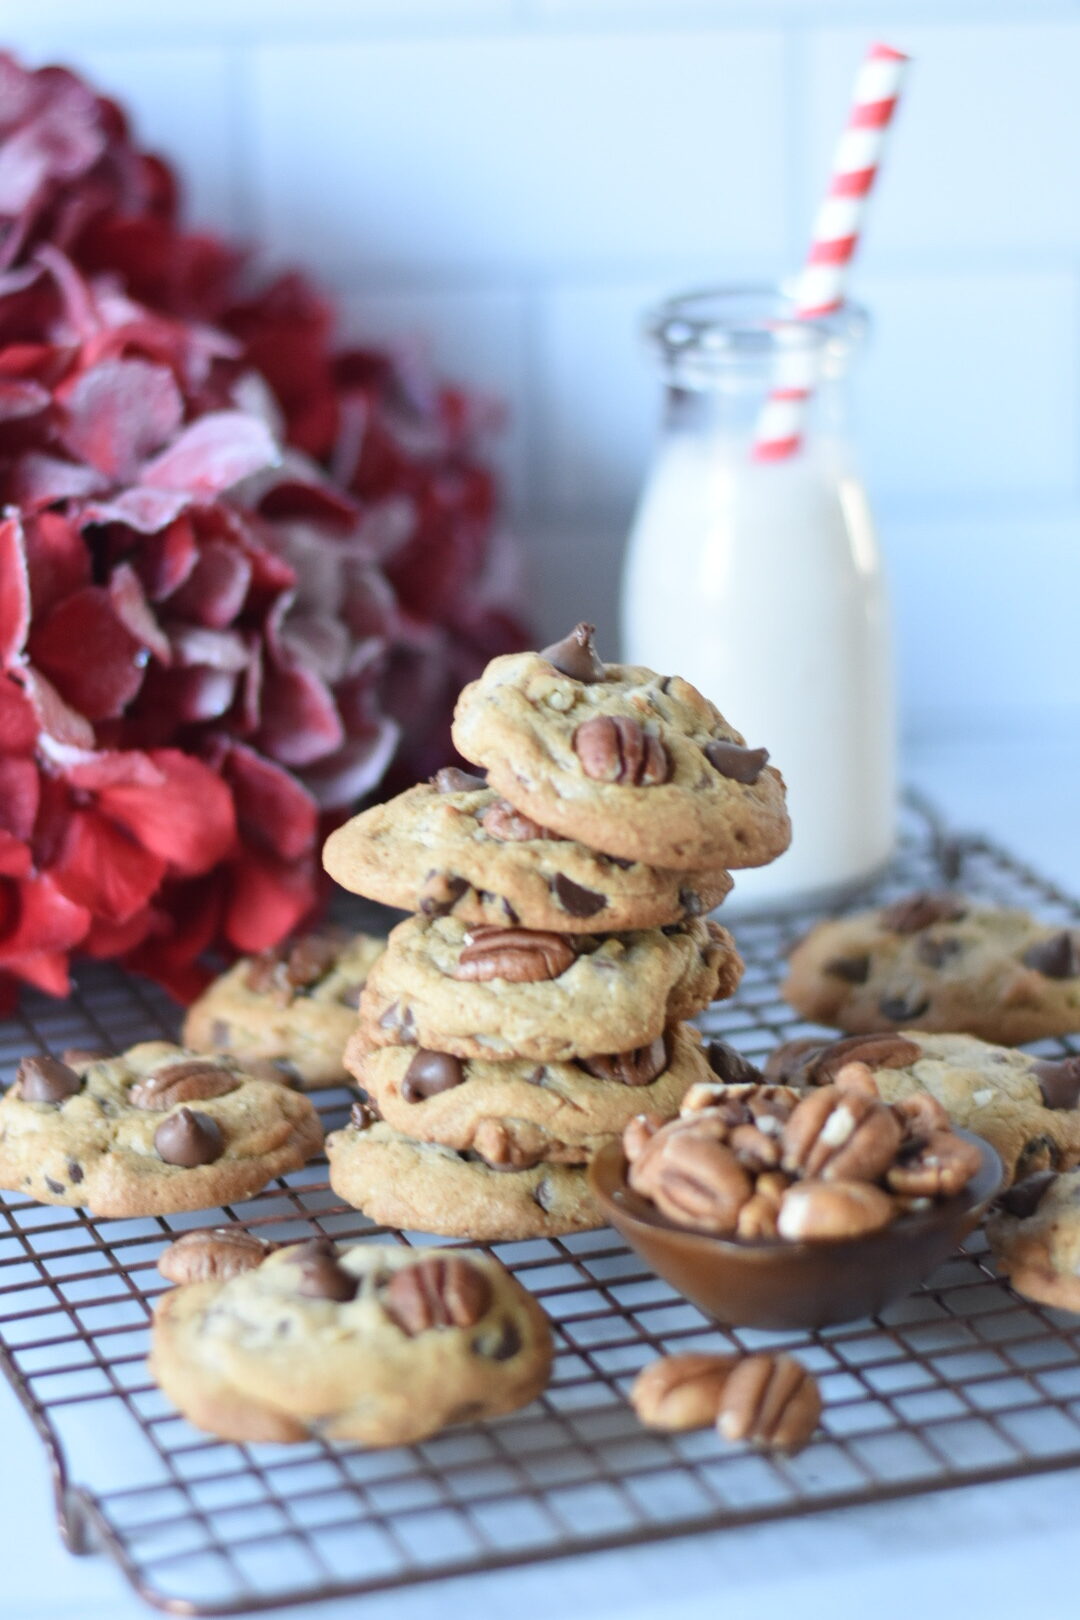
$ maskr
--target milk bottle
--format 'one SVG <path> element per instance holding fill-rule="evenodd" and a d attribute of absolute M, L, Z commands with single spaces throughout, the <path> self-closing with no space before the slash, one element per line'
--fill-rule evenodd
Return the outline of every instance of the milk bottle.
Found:
<path fill-rule="evenodd" d="M 872 520 L 846 431 L 844 391 L 848 360 L 864 334 L 865 317 L 850 306 L 818 322 L 793 322 L 784 299 L 764 288 L 690 295 L 661 306 L 648 323 L 668 384 L 666 419 L 631 531 L 624 573 L 622 608 L 623 660 L 683 674 L 712 699 L 752 747 L 765 746 L 787 782 L 794 839 L 790 850 L 770 867 L 736 874 L 736 887 L 724 911 L 772 909 L 838 898 L 875 874 L 888 861 L 895 839 L 895 716 L 888 602 Z M 772 462 L 754 459 L 755 429 L 781 351 L 801 350 L 815 387 L 805 413 L 800 452 Z"/>

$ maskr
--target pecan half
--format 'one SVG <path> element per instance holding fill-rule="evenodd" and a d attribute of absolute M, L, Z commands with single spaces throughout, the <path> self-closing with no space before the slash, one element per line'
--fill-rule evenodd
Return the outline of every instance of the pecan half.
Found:
<path fill-rule="evenodd" d="M 757 1176 L 752 1197 L 739 1213 L 736 1236 L 745 1240 L 775 1239 L 779 1234 L 779 1211 L 784 1195 L 791 1184 L 788 1177 L 777 1171 L 768 1171 Z"/>
<path fill-rule="evenodd" d="M 753 1181 L 730 1147 L 721 1139 L 727 1127 L 703 1114 L 689 1119 L 672 1122 L 673 1127 L 658 1132 L 642 1154 L 629 1166 L 629 1185 L 642 1196 L 650 1199 L 669 1220 L 721 1235 L 734 1233 L 740 1209 L 752 1196 Z"/>
<path fill-rule="evenodd" d="M 469 1261 L 459 1255 L 424 1260 L 395 1272 L 382 1297 L 384 1311 L 403 1333 L 411 1338 L 432 1328 L 473 1326 L 486 1313 L 492 1301 L 492 1289 L 488 1277 Z"/>
<path fill-rule="evenodd" d="M 242 1082 L 236 1075 L 212 1061 L 181 1060 L 158 1069 L 131 1087 L 127 1098 L 133 1106 L 148 1111 L 168 1111 L 179 1104 L 206 1100 L 231 1093 L 239 1088 Z"/>
<path fill-rule="evenodd" d="M 624 1128 L 622 1140 L 623 1150 L 628 1163 L 632 1163 L 639 1158 L 664 1123 L 663 1116 L 652 1112 L 644 1112 L 633 1117 Z"/>
<path fill-rule="evenodd" d="M 576 960 L 576 951 L 566 937 L 555 932 L 484 925 L 470 929 L 452 976 L 458 980 L 477 981 L 500 979 L 510 982 L 533 982 L 558 978 Z"/>
<path fill-rule="evenodd" d="M 891 1191 L 905 1197 L 949 1198 L 960 1192 L 979 1170 L 982 1160 L 978 1148 L 952 1130 L 939 1130 L 931 1133 L 925 1140 L 913 1143 L 887 1172 L 886 1181 Z"/>
<path fill-rule="evenodd" d="M 849 1062 L 858 1061 L 873 1069 L 906 1067 L 919 1060 L 923 1052 L 915 1042 L 895 1033 L 854 1035 L 827 1043 L 809 1036 L 788 1042 L 772 1051 L 765 1067 L 765 1078 L 776 1083 L 811 1086 L 833 1083 L 839 1070 Z"/>
<path fill-rule="evenodd" d="M 231 1277 L 259 1266 L 276 1245 L 252 1235 L 237 1226 L 186 1232 L 169 1245 L 158 1258 L 157 1268 L 163 1276 L 177 1285 L 207 1281 L 223 1282 Z"/>
<path fill-rule="evenodd" d="M 923 891 L 905 897 L 880 910 L 878 921 L 881 928 L 903 935 L 916 933 L 938 922 L 961 920 L 968 912 L 968 904 L 962 897 L 952 893 Z"/>
<path fill-rule="evenodd" d="M 783 1168 L 789 1172 L 829 1181 L 861 1180 L 871 1182 L 881 1176 L 896 1157 L 904 1133 L 893 1111 L 883 1102 L 861 1092 L 829 1086 L 811 1092 L 800 1101 L 783 1129 Z"/>
<path fill-rule="evenodd" d="M 856 1237 L 886 1226 L 894 1216 L 893 1200 L 879 1188 L 863 1181 L 831 1182 L 809 1180 L 794 1183 L 783 1195 L 777 1224 L 779 1235 L 789 1241 L 810 1241 Z"/>
<path fill-rule="evenodd" d="M 514 807 L 505 799 L 499 798 L 481 813 L 478 819 L 486 834 L 500 841 L 511 841 L 552 840 L 560 838 Z"/>
<path fill-rule="evenodd" d="M 341 952 L 342 936 L 335 932 L 302 936 L 292 944 L 278 947 L 260 954 L 251 961 L 243 980 L 246 987 L 257 994 L 269 994 L 277 1005 L 288 1005 L 297 991 L 310 988 L 328 973 L 335 964 Z"/>
<path fill-rule="evenodd" d="M 685 1353 L 663 1357 L 653 1362 L 639 1373 L 630 1392 L 630 1401 L 639 1420 L 647 1427 L 669 1431 L 679 1431 L 705 1427 L 716 1420 L 722 1391 L 736 1357 L 702 1353 Z"/>
<path fill-rule="evenodd" d="M 593 1076 L 630 1086 L 642 1086 L 650 1084 L 664 1072 L 668 1063 L 666 1044 L 662 1035 L 648 1045 L 622 1053 L 598 1055 L 577 1060 L 580 1067 Z"/>
<path fill-rule="evenodd" d="M 626 717 L 597 716 L 579 725 L 573 736 L 573 746 L 585 773 L 590 779 L 621 785 L 646 786 L 666 782 L 670 774 L 670 762 L 663 742 L 645 729 L 639 721 Z"/>
<path fill-rule="evenodd" d="M 717 1423 L 720 1436 L 729 1441 L 748 1442 L 768 1448 L 792 1452 L 799 1450 L 810 1440 L 818 1425 L 823 1407 L 816 1380 L 797 1360 L 786 1354 L 759 1353 L 741 1358 L 730 1372 L 722 1388 Z"/>

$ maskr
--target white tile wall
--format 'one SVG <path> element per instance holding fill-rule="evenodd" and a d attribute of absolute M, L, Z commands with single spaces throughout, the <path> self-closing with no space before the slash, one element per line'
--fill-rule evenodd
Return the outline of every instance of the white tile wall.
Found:
<path fill-rule="evenodd" d="M 1077 486 L 1080 222 L 1080 0 L 894 0 L 867 19 L 865 0 L 158 0 L 0 0 L 0 35 L 35 59 L 66 57 L 128 103 L 146 137 L 180 162 L 197 220 L 259 235 L 273 260 L 299 258 L 340 294 L 345 331 L 383 341 L 427 336 L 437 363 L 464 381 L 506 397 L 512 422 L 498 455 L 517 522 L 532 540 L 541 609 L 553 630 L 574 602 L 612 626 L 621 536 L 642 474 L 659 400 L 637 333 L 641 308 L 660 294 L 705 280 L 776 274 L 797 264 L 861 52 L 871 37 L 887 37 L 917 58 L 855 279 L 877 322 L 857 388 L 865 459 L 891 561 L 898 610 L 905 715 L 921 731 L 1080 700 L 1073 621 L 1080 587 L 1080 490 Z"/>

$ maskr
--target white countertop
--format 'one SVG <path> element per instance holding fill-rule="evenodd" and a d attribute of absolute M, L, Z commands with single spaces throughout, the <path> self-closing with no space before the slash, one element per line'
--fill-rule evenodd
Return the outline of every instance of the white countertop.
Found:
<path fill-rule="evenodd" d="M 684 1620 L 797 1619 L 952 1620 L 953 1615 L 1009 1620 L 1035 1606 L 1041 1620 L 1075 1620 L 1080 1611 L 1076 1577 L 1080 1550 L 1080 1469 L 599 1554 L 294 1610 L 315 1620 L 443 1620 L 451 1608 L 487 1620 Z M 1080 735 L 1053 730 L 1015 740 L 944 742 L 909 749 L 905 777 L 934 800 L 956 831 L 987 831 L 1065 889 L 1080 892 L 1080 839 L 1075 831 L 1080 800 Z M 44 1452 L 10 1390 L 0 1383 L 0 1526 L 0 1617 L 4 1620 L 133 1620 L 148 1613 L 104 1557 L 69 1558 L 56 1537 Z"/>

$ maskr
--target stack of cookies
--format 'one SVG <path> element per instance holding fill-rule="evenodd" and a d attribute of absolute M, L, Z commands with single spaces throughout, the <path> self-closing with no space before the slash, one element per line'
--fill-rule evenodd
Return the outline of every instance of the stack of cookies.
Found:
<path fill-rule="evenodd" d="M 736 989 L 743 965 L 727 932 L 704 916 L 732 887 L 728 869 L 765 864 L 783 851 L 790 838 L 782 778 L 690 684 L 638 667 L 602 664 L 587 624 L 544 651 L 499 657 L 461 694 L 455 716 L 454 743 L 486 776 L 449 768 L 334 832 L 323 854 L 328 872 L 347 889 L 410 912 L 369 974 L 344 1062 L 365 1093 L 349 1126 L 328 1139 L 332 1187 L 381 1224 L 489 1241 L 561 1234 L 602 1224 L 587 1190 L 587 1161 L 642 1110 L 670 1117 L 693 1082 L 712 1077 L 696 1031 L 683 1021 Z"/>

